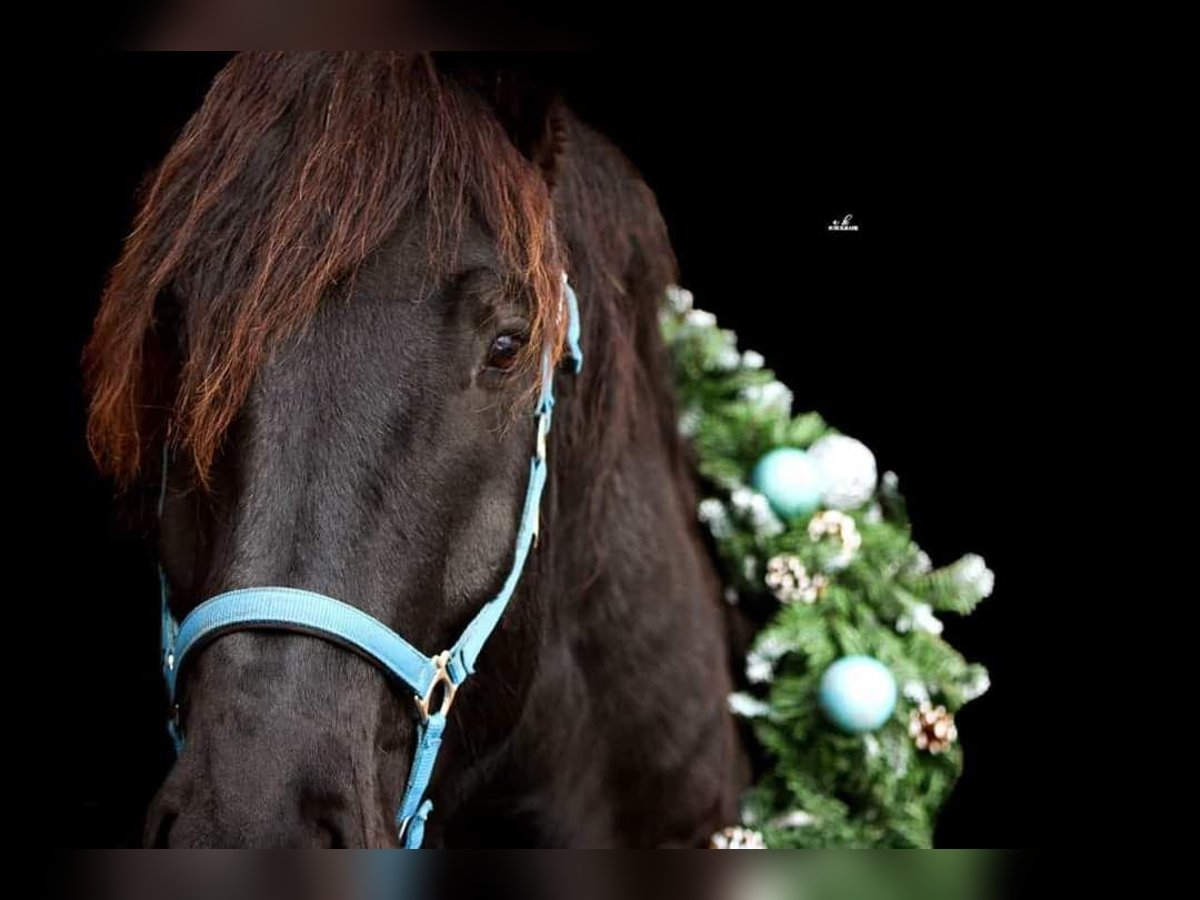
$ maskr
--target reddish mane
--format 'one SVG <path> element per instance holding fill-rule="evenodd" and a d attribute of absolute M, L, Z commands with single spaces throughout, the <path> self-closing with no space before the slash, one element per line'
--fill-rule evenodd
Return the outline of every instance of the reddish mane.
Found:
<path fill-rule="evenodd" d="M 127 485 L 138 475 L 149 446 L 164 439 L 189 454 L 199 479 L 204 480 L 226 432 L 247 397 L 256 373 L 273 346 L 308 323 L 323 297 L 350 284 L 359 265 L 418 207 L 429 212 L 428 251 L 434 271 L 450 266 L 466 217 L 477 214 L 496 237 L 502 259 L 534 298 L 531 351 L 548 341 L 560 348 L 563 323 L 558 313 L 560 252 L 553 239 L 550 196 L 545 181 L 515 147 L 480 98 L 437 75 L 427 57 L 380 51 L 376 53 L 241 54 L 227 64 L 149 184 L 132 232 L 110 277 L 83 361 L 91 398 L 88 443 L 100 466 Z M 182 315 L 187 350 L 174 372 L 167 362 L 175 335 L 159 325 L 163 300 L 171 291 L 190 299 Z"/>

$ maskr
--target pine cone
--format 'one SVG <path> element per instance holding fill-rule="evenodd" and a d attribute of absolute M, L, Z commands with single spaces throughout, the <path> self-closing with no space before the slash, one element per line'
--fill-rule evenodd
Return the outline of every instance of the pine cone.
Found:
<path fill-rule="evenodd" d="M 711 836 L 709 849 L 742 850 L 767 849 L 763 836 L 758 832 L 751 829 L 735 826 L 727 827 Z"/>
<path fill-rule="evenodd" d="M 817 600 L 827 586 L 827 580 L 821 573 L 811 577 L 797 556 L 784 554 L 774 557 L 768 562 L 765 583 L 779 600 L 786 603 L 802 602 L 811 604 Z"/>
<path fill-rule="evenodd" d="M 945 753 L 957 739 L 957 731 L 953 715 L 942 705 L 934 707 L 928 702 L 923 702 L 918 709 L 913 712 L 909 726 L 909 733 L 918 749 L 934 754 Z"/>

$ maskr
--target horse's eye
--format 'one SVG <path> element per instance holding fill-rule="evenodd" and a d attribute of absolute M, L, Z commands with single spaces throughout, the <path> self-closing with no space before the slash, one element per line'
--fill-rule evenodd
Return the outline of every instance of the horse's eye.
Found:
<path fill-rule="evenodd" d="M 524 336 L 516 334 L 502 334 L 494 339 L 488 353 L 487 368 L 503 371 L 507 371 L 513 368 L 526 341 Z"/>

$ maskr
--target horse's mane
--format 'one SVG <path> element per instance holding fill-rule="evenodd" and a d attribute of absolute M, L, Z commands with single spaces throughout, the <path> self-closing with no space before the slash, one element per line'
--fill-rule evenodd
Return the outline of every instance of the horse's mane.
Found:
<path fill-rule="evenodd" d="M 674 464 L 679 487 L 690 494 L 693 474 L 678 431 L 673 369 L 660 337 L 659 313 L 666 287 L 678 279 L 677 265 L 666 227 L 653 192 L 627 158 L 605 138 L 573 118 L 566 132 L 567 158 L 556 180 L 556 226 L 566 241 L 572 282 L 578 287 L 585 334 L 585 365 L 580 402 L 561 403 L 555 414 L 564 419 L 563 428 L 585 455 L 592 482 L 587 486 L 589 505 L 627 502 L 618 479 L 619 459 L 635 443 L 653 442 L 665 449 Z"/>
<path fill-rule="evenodd" d="M 520 154 L 478 96 L 438 74 L 430 57 L 381 53 L 241 54 L 227 64 L 146 188 L 134 228 L 109 279 L 83 362 L 91 399 L 88 442 L 100 466 L 127 484 L 138 475 L 149 445 L 164 440 L 188 453 L 202 481 L 271 347 L 309 322 L 324 295 L 349 286 L 359 265 L 396 229 L 404 216 L 419 208 L 428 211 L 430 265 L 448 267 L 467 216 L 474 212 L 497 237 L 502 260 L 534 298 L 531 347 L 535 354 L 544 340 L 559 348 L 563 324 L 558 307 L 563 252 L 554 239 L 549 191 L 536 169 Z M 174 307 L 182 314 L 178 323 L 167 322 Z M 186 340 L 186 354 L 175 353 L 178 339 Z"/>

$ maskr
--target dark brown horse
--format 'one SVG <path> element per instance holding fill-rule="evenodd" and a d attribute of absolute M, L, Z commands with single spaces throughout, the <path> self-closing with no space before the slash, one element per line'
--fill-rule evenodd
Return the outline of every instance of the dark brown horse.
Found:
<path fill-rule="evenodd" d="M 425 839 L 428 846 L 695 846 L 734 820 L 746 763 L 725 700 L 732 682 L 719 583 L 695 521 L 692 472 L 677 433 L 669 366 L 658 337 L 657 304 L 675 275 L 672 251 L 652 194 L 623 155 L 548 94 L 470 59 L 380 53 L 240 55 L 225 68 L 153 179 L 104 298 L 85 360 L 92 398 L 89 438 L 98 462 L 125 484 L 157 482 L 164 443 L 172 460 L 159 541 L 176 617 L 220 591 L 265 583 L 305 588 L 351 601 L 423 648 L 445 646 L 506 574 L 527 476 L 538 357 L 546 346 L 562 351 L 559 281 L 566 270 L 580 298 L 588 365 L 577 379 L 561 376 L 540 537 L 513 603 L 456 702 L 430 793 L 437 807 Z M 366 661 L 313 637 L 244 631 L 212 644 L 193 660 L 181 702 L 189 742 L 152 805 L 146 842 L 184 846 L 390 846 L 396 839 L 391 819 L 413 749 L 412 693 L 395 689 Z"/>

